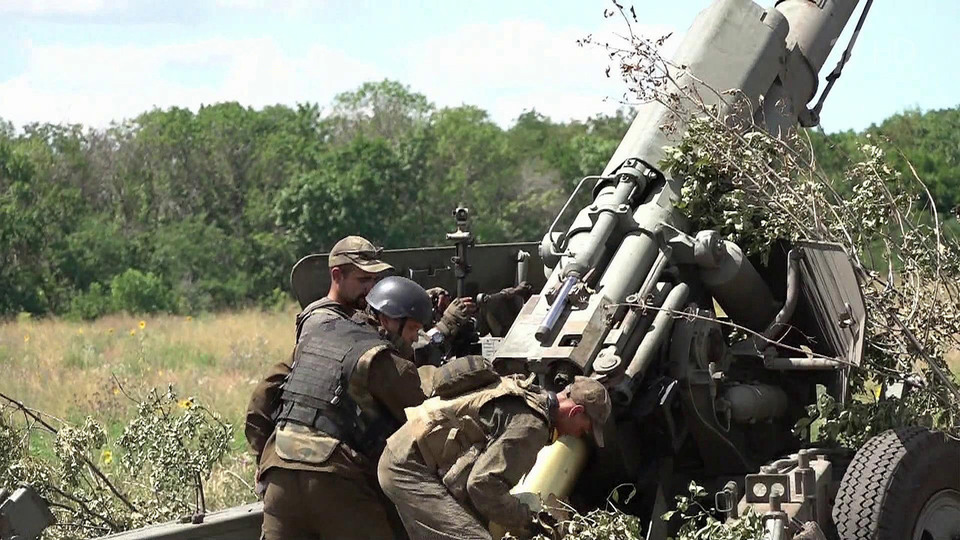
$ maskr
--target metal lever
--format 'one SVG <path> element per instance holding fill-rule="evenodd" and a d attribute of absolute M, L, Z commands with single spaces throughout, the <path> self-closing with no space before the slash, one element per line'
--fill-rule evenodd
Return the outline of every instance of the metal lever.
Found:
<path fill-rule="evenodd" d="M 542 343 L 551 335 L 556 324 L 567 303 L 569 296 L 579 279 L 578 275 L 572 274 L 566 278 L 547 314 L 535 333 L 536 339 Z"/>

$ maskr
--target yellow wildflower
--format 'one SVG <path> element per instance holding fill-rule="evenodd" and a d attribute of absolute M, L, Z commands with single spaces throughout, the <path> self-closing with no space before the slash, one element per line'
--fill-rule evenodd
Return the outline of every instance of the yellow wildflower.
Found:
<path fill-rule="evenodd" d="M 109 465 L 113 460 L 112 452 L 109 450 L 103 450 L 101 456 L 102 462 Z"/>
<path fill-rule="evenodd" d="M 27 343 L 30 341 L 30 336 L 29 334 L 25 334 L 24 337 L 24 342 Z"/>
<path fill-rule="evenodd" d="M 161 377 L 163 376 L 163 372 L 162 370 L 158 370 L 157 373 L 157 375 Z"/>
<path fill-rule="evenodd" d="M 193 403 L 191 399 L 187 398 L 183 399 L 178 402 L 178 406 L 182 409 L 188 409 L 192 408 L 194 404 Z"/>
<path fill-rule="evenodd" d="M 129 333 L 130 336 L 134 336 L 136 334 L 136 330 L 135 329 L 131 329 Z"/>
<path fill-rule="evenodd" d="M 77 334 L 79 335 L 83 335 L 83 333 L 84 333 L 82 328 L 80 328 L 77 330 Z"/>
<path fill-rule="evenodd" d="M 120 393 L 120 389 L 116 387 L 113 390 L 113 394 L 115 395 L 119 395 Z"/>
<path fill-rule="evenodd" d="M 147 323 L 143 320 L 139 321 L 138 325 L 141 330 L 145 328 L 146 324 Z"/>
<path fill-rule="evenodd" d="M 187 322 L 191 322 L 193 319 L 193 317 L 189 315 L 185 317 L 185 321 Z"/>
<path fill-rule="evenodd" d="M 114 333 L 114 329 L 113 328 L 109 328 L 107 331 L 108 334 L 112 335 Z"/>

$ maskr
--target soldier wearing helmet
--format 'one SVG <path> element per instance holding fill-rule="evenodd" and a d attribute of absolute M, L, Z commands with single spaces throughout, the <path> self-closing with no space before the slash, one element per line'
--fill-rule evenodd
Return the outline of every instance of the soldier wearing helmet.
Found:
<path fill-rule="evenodd" d="M 381 250 L 362 237 L 350 236 L 335 244 L 328 257 L 331 285 L 327 296 L 307 306 L 297 317 L 297 345 L 289 363 L 279 363 L 253 393 L 247 415 L 246 436 L 258 454 L 257 486 L 265 505 L 263 532 L 265 538 L 366 538 L 402 536 L 402 529 L 391 506 L 377 486 L 375 468 L 382 440 L 403 422 L 403 408 L 419 404 L 424 399 L 415 367 L 398 352 L 397 345 L 409 350 L 402 334 L 431 321 L 423 315 L 431 307 L 429 297 L 418 285 L 402 278 L 390 277 L 372 298 L 383 311 L 370 316 L 362 311 L 379 278 L 392 267 L 380 259 Z M 366 517 L 359 524 L 350 518 L 356 510 Z"/>
<path fill-rule="evenodd" d="M 415 365 L 398 354 L 397 344 L 408 348 L 420 329 L 432 322 L 432 306 L 429 296 L 417 283 L 402 277 L 392 276 L 380 280 L 366 297 L 373 320 L 338 318 L 327 320 L 302 333 L 294 353 L 292 371 L 283 383 L 275 430 L 260 461 L 261 479 L 265 486 L 263 535 L 266 540 L 285 538 L 391 538 L 404 535 L 402 527 L 376 482 L 376 465 L 387 438 L 405 421 L 404 408 L 418 406 L 424 399 Z"/>
<path fill-rule="evenodd" d="M 348 319 L 355 316 L 366 307 L 365 297 L 384 273 L 392 270 L 392 266 L 380 259 L 382 250 L 365 238 L 358 236 L 347 236 L 336 243 L 329 253 L 328 260 L 330 287 L 326 296 L 308 305 L 296 317 L 296 338 L 299 343 L 302 336 L 314 332 L 322 323 L 336 319 Z M 281 385 L 290 372 L 293 359 L 273 365 L 267 376 L 255 389 L 248 405 L 245 427 L 246 438 L 259 457 L 263 452 L 267 441 L 275 427 L 276 409 L 280 401 Z"/>

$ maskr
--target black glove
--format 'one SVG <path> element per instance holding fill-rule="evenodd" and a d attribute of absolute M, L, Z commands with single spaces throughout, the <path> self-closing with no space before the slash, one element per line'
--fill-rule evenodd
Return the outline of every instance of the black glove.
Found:
<path fill-rule="evenodd" d="M 453 300 L 444 312 L 436 327 L 445 337 L 449 338 L 455 335 L 464 324 L 469 320 L 471 315 L 477 312 L 477 308 L 472 298 L 463 297 Z"/>

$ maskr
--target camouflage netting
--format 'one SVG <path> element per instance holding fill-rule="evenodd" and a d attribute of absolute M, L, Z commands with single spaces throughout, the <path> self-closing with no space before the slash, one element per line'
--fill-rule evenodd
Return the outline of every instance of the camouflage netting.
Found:
<path fill-rule="evenodd" d="M 841 178 L 827 178 L 819 169 L 805 131 L 795 131 L 776 139 L 752 122 L 752 114 L 739 114 L 755 107 L 736 92 L 717 92 L 736 105 L 725 115 L 706 105 L 697 92 L 676 82 L 684 67 L 670 64 L 658 54 L 665 39 L 651 40 L 633 34 L 632 28 L 620 46 L 603 44 L 616 64 L 634 102 L 656 100 L 674 111 L 676 123 L 661 126 L 666 130 L 684 129 L 681 143 L 667 150 L 661 167 L 673 177 L 686 180 L 678 207 L 691 221 L 691 230 L 716 229 L 751 255 L 766 255 L 776 241 L 807 239 L 840 243 L 852 257 L 863 286 L 868 312 L 863 366 L 853 370 L 853 384 L 862 399 L 843 412 L 834 406 L 827 417 L 817 415 L 817 437 L 853 446 L 889 426 L 916 423 L 958 434 L 960 391 L 944 357 L 960 347 L 960 240 L 944 229 L 929 191 L 915 172 L 906 178 L 893 168 L 878 145 L 864 144 Z M 900 382 L 912 389 L 901 399 L 878 390 Z M 632 18 L 620 9 L 628 29 Z"/>

